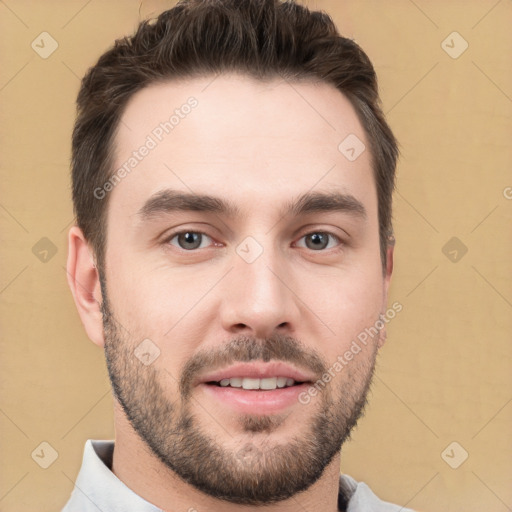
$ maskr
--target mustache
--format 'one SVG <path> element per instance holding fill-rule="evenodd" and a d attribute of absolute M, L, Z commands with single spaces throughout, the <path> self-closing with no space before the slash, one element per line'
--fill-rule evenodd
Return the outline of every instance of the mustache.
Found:
<path fill-rule="evenodd" d="M 267 363 L 271 360 L 292 363 L 300 368 L 311 371 L 318 379 L 327 371 L 328 365 L 319 353 L 313 349 L 307 349 L 302 343 L 291 336 L 278 334 L 262 340 L 246 336 L 241 336 L 229 341 L 218 350 L 202 350 L 190 358 L 184 366 L 179 383 L 180 394 L 184 400 L 191 394 L 192 384 L 200 373 L 206 370 L 211 370 L 231 365 L 240 362 L 262 361 Z"/>

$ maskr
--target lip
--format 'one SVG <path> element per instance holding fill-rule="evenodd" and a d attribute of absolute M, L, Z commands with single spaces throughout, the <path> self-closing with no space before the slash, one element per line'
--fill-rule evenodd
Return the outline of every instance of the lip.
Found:
<path fill-rule="evenodd" d="M 283 388 L 278 388 L 274 390 L 244 390 L 243 388 L 221 387 L 216 385 L 201 383 L 198 387 L 208 396 L 221 405 L 235 412 L 244 414 L 263 415 L 276 414 L 291 406 L 299 404 L 299 395 L 306 390 L 310 384 L 306 383 Z"/>
<path fill-rule="evenodd" d="M 197 387 L 220 405 L 238 413 L 248 414 L 265 415 L 278 413 L 291 406 L 299 404 L 299 395 L 306 390 L 315 381 L 315 377 L 287 363 L 276 361 L 266 363 L 262 362 L 240 363 L 204 374 L 196 383 Z M 246 390 L 242 388 L 224 387 L 210 383 L 237 377 L 244 377 L 261 379 L 271 377 L 283 377 L 290 378 L 299 383 L 289 387 L 279 388 L 272 390 Z"/>
<path fill-rule="evenodd" d="M 225 368 L 210 372 L 200 377 L 196 384 L 202 384 L 210 382 L 219 382 L 224 379 L 245 377 L 262 379 L 272 377 L 283 377 L 290 378 L 297 382 L 306 383 L 312 383 L 315 379 L 315 377 L 290 365 L 291 364 L 275 361 L 277 362 L 259 363 L 239 363 Z"/>

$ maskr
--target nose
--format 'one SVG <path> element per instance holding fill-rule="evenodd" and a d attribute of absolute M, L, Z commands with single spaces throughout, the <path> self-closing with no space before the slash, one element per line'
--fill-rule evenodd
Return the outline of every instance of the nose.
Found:
<path fill-rule="evenodd" d="M 271 336 L 277 332 L 290 335 L 297 330 L 297 324 L 300 313 L 299 309 L 298 298 L 295 294 L 291 270 L 281 256 L 266 248 L 255 261 L 249 262 L 245 260 L 235 252 L 233 256 L 234 267 L 223 282 L 221 316 L 223 329 L 232 334 L 243 334 L 262 339 Z"/>

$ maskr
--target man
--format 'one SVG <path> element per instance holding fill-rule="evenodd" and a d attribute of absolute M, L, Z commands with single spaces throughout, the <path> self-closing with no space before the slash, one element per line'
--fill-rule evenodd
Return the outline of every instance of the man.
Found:
<path fill-rule="evenodd" d="M 379 108 L 376 77 L 369 59 L 354 42 L 339 35 L 330 17 L 293 3 L 274 0 L 183 0 L 152 23 L 142 22 L 134 36 L 120 40 L 85 75 L 78 98 L 78 112 L 73 138 L 73 200 L 78 224 L 69 231 L 68 276 L 73 296 L 89 338 L 104 350 L 115 399 L 115 441 L 87 441 L 75 490 L 63 511 L 228 511 L 245 510 L 292 511 L 392 511 L 405 509 L 379 500 L 366 485 L 340 473 L 340 448 L 364 410 L 378 350 L 384 342 L 388 291 L 393 265 L 391 205 L 398 145 Z"/>

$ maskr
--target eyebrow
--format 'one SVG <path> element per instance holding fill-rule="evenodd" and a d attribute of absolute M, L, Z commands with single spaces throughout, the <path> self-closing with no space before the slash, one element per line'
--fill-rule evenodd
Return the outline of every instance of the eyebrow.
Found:
<path fill-rule="evenodd" d="M 235 217 L 240 216 L 241 212 L 238 206 L 230 200 L 204 194 L 197 194 L 168 189 L 164 189 L 154 194 L 146 201 L 137 214 L 145 222 L 157 216 L 178 211 L 187 211 L 208 212 L 222 215 L 228 217 Z M 307 192 L 288 202 L 281 211 L 281 216 L 303 216 L 308 214 L 324 212 L 343 212 L 362 219 L 367 219 L 367 213 L 363 204 L 352 195 L 338 192 Z"/>

